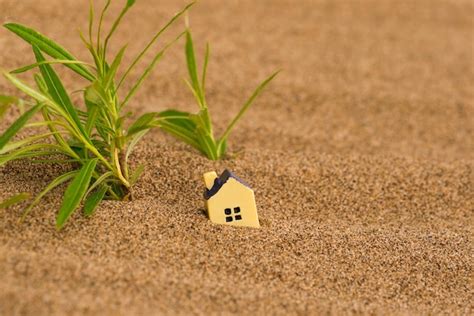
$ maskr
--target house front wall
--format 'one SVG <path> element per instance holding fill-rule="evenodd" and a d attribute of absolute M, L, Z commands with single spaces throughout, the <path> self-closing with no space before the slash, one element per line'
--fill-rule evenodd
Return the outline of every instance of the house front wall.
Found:
<path fill-rule="evenodd" d="M 209 217 L 213 223 L 224 224 L 237 226 L 260 227 L 257 212 L 254 195 L 253 191 L 231 177 L 217 193 L 207 201 L 207 208 Z"/>

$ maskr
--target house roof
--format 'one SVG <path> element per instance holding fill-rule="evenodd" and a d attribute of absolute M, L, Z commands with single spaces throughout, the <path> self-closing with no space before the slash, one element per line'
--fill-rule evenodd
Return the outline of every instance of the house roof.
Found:
<path fill-rule="evenodd" d="M 249 188 L 250 188 L 250 186 L 231 172 L 230 171 L 226 169 L 219 177 L 214 180 L 214 183 L 211 189 L 206 189 L 204 193 L 204 198 L 207 200 L 219 192 L 219 191 L 227 181 L 228 179 L 232 178 Z"/>

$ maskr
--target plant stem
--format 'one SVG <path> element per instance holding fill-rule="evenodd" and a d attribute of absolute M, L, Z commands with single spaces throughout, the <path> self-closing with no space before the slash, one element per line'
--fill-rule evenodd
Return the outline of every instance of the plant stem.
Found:
<path fill-rule="evenodd" d="M 119 153 L 118 149 L 114 149 L 114 158 L 118 177 L 128 190 L 130 188 L 130 184 L 127 179 L 126 180 L 122 173 L 122 168 L 119 159 Z"/>

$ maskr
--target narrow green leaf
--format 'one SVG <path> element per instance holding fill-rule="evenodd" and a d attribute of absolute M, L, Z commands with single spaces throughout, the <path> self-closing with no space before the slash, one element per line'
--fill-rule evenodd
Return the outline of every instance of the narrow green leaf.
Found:
<path fill-rule="evenodd" d="M 90 43 L 88 43 L 90 47 L 93 43 L 92 42 L 92 38 L 94 19 L 94 4 L 93 0 L 90 0 L 89 10 L 89 14 L 88 19 L 89 19 L 88 28 L 89 39 Z"/>
<path fill-rule="evenodd" d="M 201 150 L 201 145 L 200 147 L 199 142 L 196 138 L 194 134 L 185 129 L 170 122 L 162 121 L 160 121 L 159 126 L 161 129 L 165 131 L 179 139 L 199 150 Z"/>
<path fill-rule="evenodd" d="M 22 217 L 20 218 L 20 222 L 24 220 L 29 213 L 40 201 L 43 197 L 45 195 L 58 186 L 74 177 L 77 173 L 77 171 L 72 171 L 67 173 L 66 173 L 56 178 L 46 186 L 46 188 L 38 194 L 30 205 L 25 210 L 23 213 Z"/>
<path fill-rule="evenodd" d="M 100 49 L 101 38 L 102 32 L 101 33 L 102 29 L 103 20 L 108 9 L 111 3 L 111 0 L 107 0 L 101 12 L 99 22 L 97 34 L 97 38 L 96 42 L 97 46 L 97 51 L 101 50 Z"/>
<path fill-rule="evenodd" d="M 202 95 L 202 90 L 199 81 L 195 54 L 194 50 L 194 46 L 191 34 L 188 29 L 186 32 L 186 39 L 185 52 L 188 70 L 190 77 L 192 86 L 194 90 L 197 94 L 200 101 L 203 102 Z"/>
<path fill-rule="evenodd" d="M 90 106 L 92 104 L 97 105 L 101 105 L 104 103 L 105 99 L 105 93 L 102 89 L 101 85 L 99 81 L 94 81 L 94 83 L 86 88 L 84 91 L 84 98 L 86 105 L 86 106 Z"/>
<path fill-rule="evenodd" d="M 203 97 L 205 93 L 206 80 L 207 74 L 207 69 L 209 60 L 210 50 L 209 44 L 206 45 L 206 50 L 205 55 L 203 69 L 201 82 L 202 86 Z"/>
<path fill-rule="evenodd" d="M 0 209 L 4 209 L 9 207 L 13 205 L 21 202 L 26 200 L 30 198 L 30 194 L 28 193 L 21 193 L 19 194 L 14 196 L 0 203 Z"/>
<path fill-rule="evenodd" d="M 158 113 L 158 120 L 165 120 L 165 121 L 173 123 L 173 124 L 184 128 L 192 132 L 196 129 L 196 125 L 190 117 L 191 114 L 187 112 L 180 111 L 172 109 L 169 109 Z"/>
<path fill-rule="evenodd" d="M 218 159 L 217 148 L 217 146 L 214 140 L 212 135 L 206 132 L 202 127 L 198 127 L 197 131 L 198 137 L 197 137 L 199 144 L 199 150 L 209 158 L 209 159 L 214 160 Z"/>
<path fill-rule="evenodd" d="M 99 125 L 102 123 L 106 123 L 103 126 L 102 131 L 106 128 L 111 131 L 112 136 L 116 132 L 112 130 L 113 126 L 113 122 L 111 120 L 116 114 L 114 109 L 107 106 L 107 92 L 103 90 L 103 87 L 100 81 L 95 81 L 92 85 L 86 88 L 84 94 L 84 99 L 89 112 L 93 107 L 97 107 L 99 110 L 98 117 L 96 121 L 92 121 L 92 118 L 89 118 L 91 123 L 99 130 Z"/>
<path fill-rule="evenodd" d="M 97 164 L 98 159 L 93 159 L 86 162 L 80 170 L 73 180 L 69 185 L 64 195 L 64 199 L 56 220 L 56 225 L 57 229 L 61 229 L 64 225 L 67 220 L 70 216 L 76 209 L 83 198 L 89 186 L 91 178 Z"/>
<path fill-rule="evenodd" d="M 153 127 L 151 124 L 154 120 L 158 113 L 154 112 L 149 112 L 151 113 L 146 113 L 139 117 L 129 128 L 127 134 L 129 136 L 131 136 L 143 130 Z"/>
<path fill-rule="evenodd" d="M 209 111 L 207 107 L 203 107 L 197 114 L 193 114 L 189 117 L 195 121 L 197 126 L 201 128 L 205 134 L 211 135 L 213 139 L 212 123 L 210 117 Z"/>
<path fill-rule="evenodd" d="M 44 143 L 42 144 L 34 144 L 23 147 L 17 150 L 4 155 L 0 155 L 0 166 L 2 166 L 8 162 L 18 159 L 48 155 L 53 154 L 70 154 L 62 147 L 57 145 Z"/>
<path fill-rule="evenodd" d="M 83 211 L 86 216 L 91 216 L 95 211 L 100 202 L 104 199 L 105 193 L 107 192 L 108 188 L 108 187 L 104 185 L 102 186 L 87 197 L 84 204 Z"/>
<path fill-rule="evenodd" d="M 44 95 L 38 92 L 30 87 L 14 76 L 6 72 L 3 72 L 4 77 L 20 90 L 40 103 L 44 103 L 49 102 L 49 99 Z"/>
<path fill-rule="evenodd" d="M 2 119 L 10 106 L 10 104 L 0 104 L 0 119 Z"/>
<path fill-rule="evenodd" d="M 185 78 L 185 83 L 191 91 L 196 100 L 197 101 L 200 108 L 201 109 L 205 108 L 205 104 L 202 101 L 198 93 L 194 88 L 191 83 L 187 80 Z"/>
<path fill-rule="evenodd" d="M 104 79 L 104 89 L 107 90 L 112 86 L 115 76 L 120 65 L 126 49 L 128 45 L 124 45 L 121 49 L 116 56 L 107 72 L 107 73 Z"/>
<path fill-rule="evenodd" d="M 115 131 L 108 127 L 103 124 L 98 125 L 96 121 L 96 126 L 95 124 L 96 130 L 101 137 L 103 139 L 107 141 L 109 143 L 115 134 Z"/>
<path fill-rule="evenodd" d="M 48 93 L 48 89 L 46 84 L 42 76 L 38 74 L 34 74 L 34 79 L 38 89 L 43 95 L 47 95 Z"/>
<path fill-rule="evenodd" d="M 133 151 L 135 147 L 141 138 L 149 132 L 149 128 L 148 130 L 142 130 L 142 131 L 137 133 L 132 137 L 128 146 L 127 149 L 125 157 L 125 165 L 129 164 L 128 163 L 128 159 L 130 155 Z"/>
<path fill-rule="evenodd" d="M 23 73 L 29 70 L 33 69 L 42 65 L 46 65 L 46 64 L 50 65 L 55 64 L 61 64 L 65 65 L 74 64 L 78 64 L 90 66 L 90 65 L 84 62 L 78 61 L 59 60 L 55 59 L 57 60 L 48 60 L 41 62 L 28 65 L 11 71 L 9 72 L 13 74 L 18 74 Z"/>
<path fill-rule="evenodd" d="M 11 138 L 17 134 L 17 133 L 37 111 L 41 109 L 42 105 L 36 105 L 26 112 L 11 125 L 0 137 L 0 150 L 8 143 Z"/>
<path fill-rule="evenodd" d="M 114 22 L 109 33 L 106 37 L 103 47 L 103 51 L 104 61 L 106 55 L 109 41 L 122 21 L 122 19 L 133 5 L 136 2 L 133 0 L 127 0 L 126 4 L 122 10 L 121 11 L 117 18 Z"/>
<path fill-rule="evenodd" d="M 117 91 L 122 85 L 125 80 L 132 70 L 138 63 L 146 53 L 156 41 L 175 21 L 192 7 L 195 3 L 194 1 L 186 6 L 180 11 L 173 16 L 165 25 L 165 26 L 160 29 L 154 36 L 146 46 L 137 56 L 125 72 L 118 84 Z"/>
<path fill-rule="evenodd" d="M 56 154 L 58 154 L 58 152 L 54 151 L 35 151 L 33 152 L 29 151 L 25 151 L 20 153 L 15 152 L 14 154 L 2 155 L 0 155 L 0 167 L 4 165 L 8 162 L 14 160 L 29 158 L 38 158 L 44 156 L 48 156 Z"/>
<path fill-rule="evenodd" d="M 7 105 L 14 104 L 18 102 L 18 98 L 16 97 L 10 96 L 0 95 L 0 105 Z"/>
<path fill-rule="evenodd" d="M 79 35 L 84 45 L 90 53 L 91 54 L 95 64 L 97 74 L 100 77 L 102 73 L 102 65 L 98 55 L 94 47 L 94 45 L 92 39 L 92 34 L 89 35 L 91 36 L 89 41 L 87 40 L 86 39 L 81 31 L 79 31 Z"/>
<path fill-rule="evenodd" d="M 114 174 L 112 171 L 108 171 L 97 178 L 95 182 L 89 187 L 87 192 L 86 192 L 85 196 L 87 196 L 95 189 L 99 186 L 105 184 L 108 179 L 114 176 Z"/>
<path fill-rule="evenodd" d="M 64 109 L 69 116 L 71 120 L 75 123 L 78 130 L 84 135 L 86 134 L 79 118 L 78 114 L 71 101 L 59 77 L 50 65 L 46 64 L 41 64 L 39 67 L 44 80 L 48 88 L 48 91 L 54 101 Z M 33 50 L 38 63 L 42 63 L 46 60 L 40 51 L 36 46 L 33 46 Z"/>
<path fill-rule="evenodd" d="M 95 125 L 99 123 L 97 121 L 100 110 L 98 105 L 103 103 L 102 102 L 100 97 L 97 92 L 94 88 L 94 84 L 85 89 L 84 94 L 84 99 L 87 109 L 86 119 L 85 130 L 88 136 L 91 137 L 91 134 Z"/>
<path fill-rule="evenodd" d="M 42 110 L 43 117 L 44 121 L 39 123 L 46 123 L 48 128 L 52 133 L 55 139 L 60 146 L 64 148 L 65 151 L 69 152 L 72 156 L 74 158 L 78 158 L 80 157 L 75 157 L 74 153 L 68 145 L 66 141 L 57 127 L 62 126 L 66 128 L 66 130 L 67 130 L 71 127 L 62 122 L 56 121 L 52 121 L 51 118 L 50 112 L 46 106 Z"/>
<path fill-rule="evenodd" d="M 23 139 L 15 142 L 10 142 L 5 145 L 1 150 L 0 148 L 0 155 L 4 154 L 16 149 L 33 142 L 56 134 L 56 132 L 49 132 L 51 133 L 47 133 L 29 137 Z"/>
<path fill-rule="evenodd" d="M 200 150 L 199 140 L 197 138 L 197 132 L 196 134 L 197 127 L 194 121 L 190 117 L 189 113 L 172 110 L 168 110 L 166 111 L 160 112 L 159 117 L 156 121 L 156 125 L 160 127 L 163 130 L 199 150 Z"/>
<path fill-rule="evenodd" d="M 69 60 L 76 60 L 76 58 L 65 49 L 55 42 L 47 37 L 32 29 L 23 25 L 12 23 L 8 23 L 3 26 L 20 37 L 24 40 L 32 45 L 38 47 L 42 51 L 52 57 L 56 59 Z M 93 81 L 95 77 L 87 68 L 82 65 L 78 64 L 70 64 L 65 66 L 69 68 L 85 78 L 90 81 Z"/>
<path fill-rule="evenodd" d="M 135 169 L 130 178 L 130 181 L 131 185 L 134 185 L 138 180 L 144 171 L 145 170 L 145 166 L 142 164 Z"/>
<path fill-rule="evenodd" d="M 157 53 L 152 61 L 142 74 L 137 81 L 133 86 L 129 92 L 120 106 L 121 108 L 124 107 L 135 94 L 143 82 L 150 74 L 155 67 L 158 62 L 162 58 L 164 54 L 170 46 L 176 42 L 183 34 L 184 36 L 184 32 L 183 32 L 171 42 L 166 45 L 162 50 Z"/>
<path fill-rule="evenodd" d="M 163 52 L 161 52 L 155 56 L 151 63 L 145 70 L 145 71 L 131 89 L 120 106 L 121 108 L 125 106 L 135 94 L 143 82 L 148 76 L 151 72 L 157 63 L 162 57 L 163 56 Z"/>
<path fill-rule="evenodd" d="M 99 111 L 99 107 L 96 105 L 94 104 L 88 107 L 88 112 L 86 124 L 85 129 L 88 137 L 91 137 L 91 134 L 94 127 L 94 125 L 96 122 Z"/>
<path fill-rule="evenodd" d="M 224 141 L 219 141 L 218 147 L 217 149 L 218 155 L 218 159 L 219 159 L 225 155 L 227 150 L 227 140 L 222 140 Z"/>
<path fill-rule="evenodd" d="M 47 121 L 41 121 L 37 122 L 29 123 L 25 125 L 25 128 L 29 128 L 40 127 L 49 126 L 50 124 L 55 125 L 62 126 L 60 125 L 64 124 L 64 123 L 60 121 L 54 121 L 51 120 Z"/>
<path fill-rule="evenodd" d="M 253 102 L 266 86 L 277 76 L 280 71 L 277 71 L 265 80 L 259 85 L 251 96 L 243 106 L 239 112 L 236 116 L 231 122 L 228 126 L 226 130 L 223 134 L 221 138 L 221 142 L 227 140 L 228 137 L 233 128 L 240 119 L 248 109 Z"/>

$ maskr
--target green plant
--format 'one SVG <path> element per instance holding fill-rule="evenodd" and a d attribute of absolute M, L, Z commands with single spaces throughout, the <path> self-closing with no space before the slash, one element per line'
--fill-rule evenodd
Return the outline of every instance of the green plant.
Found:
<path fill-rule="evenodd" d="M 129 90 L 124 91 L 124 83 L 133 69 L 164 31 L 195 3 L 192 3 L 176 14 L 165 26 L 158 31 L 146 46 L 119 77 L 118 71 L 127 46 L 121 48 L 109 64 L 108 60 L 109 42 L 125 15 L 134 4 L 136 0 L 127 0 L 122 10 L 113 23 L 105 38 L 102 33 L 102 22 L 112 1 L 108 0 L 101 12 L 95 29 L 94 6 L 91 0 L 88 35 L 81 34 L 81 39 L 93 58 L 93 64 L 77 60 L 74 56 L 57 43 L 32 29 L 22 25 L 11 23 L 5 24 L 6 28 L 31 44 L 36 61 L 35 63 L 10 72 L 2 71 L 4 77 L 31 99 L 23 102 L 26 110 L 0 137 L 0 166 L 12 160 L 27 158 L 38 158 L 47 156 L 51 159 L 39 159 L 34 161 L 41 163 L 72 163 L 75 169 L 56 178 L 31 202 L 24 212 L 22 219 L 38 204 L 43 196 L 61 184 L 69 182 L 56 221 L 57 228 L 61 229 L 69 217 L 84 200 L 83 212 L 90 216 L 103 199 L 124 200 L 130 196 L 131 188 L 143 170 L 143 166 L 130 171 L 128 160 L 133 148 L 149 129 L 156 126 L 156 113 L 146 113 L 130 124 L 126 124 L 130 114 L 124 114 L 126 106 L 163 55 L 172 42 L 155 54 L 153 59 Z M 62 64 L 87 81 L 83 91 L 84 106 L 80 107 L 73 103 L 60 78 L 54 69 L 52 64 Z M 15 75 L 39 68 L 40 73 L 33 76 L 37 87 L 33 88 Z M 11 104 L 20 103 L 19 99 L 10 97 L 0 96 L 0 117 Z M 24 128 L 37 130 L 36 135 L 24 139 L 13 141 L 13 137 Z M 26 194 L 22 193 L 2 203 L 0 207 L 5 207 L 28 198 Z M 42 115 L 42 120 L 28 123 L 37 113 Z M 48 55 L 54 59 L 47 60 L 44 55 Z"/>
<path fill-rule="evenodd" d="M 190 30 L 186 30 L 186 39 L 185 52 L 190 81 L 186 81 L 194 96 L 199 106 L 199 112 L 195 114 L 178 111 L 173 109 L 164 111 L 159 113 L 156 123 L 165 131 L 195 148 L 208 158 L 212 160 L 217 160 L 221 158 L 225 155 L 227 148 L 227 140 L 232 130 L 253 102 L 266 86 L 274 79 L 278 72 L 274 73 L 260 84 L 251 96 L 245 103 L 235 117 L 230 123 L 220 137 L 216 139 L 214 135 L 212 122 L 207 103 L 205 90 L 207 69 L 209 58 L 209 45 L 207 45 L 201 77 L 199 76 L 197 68 L 193 42 Z"/>

